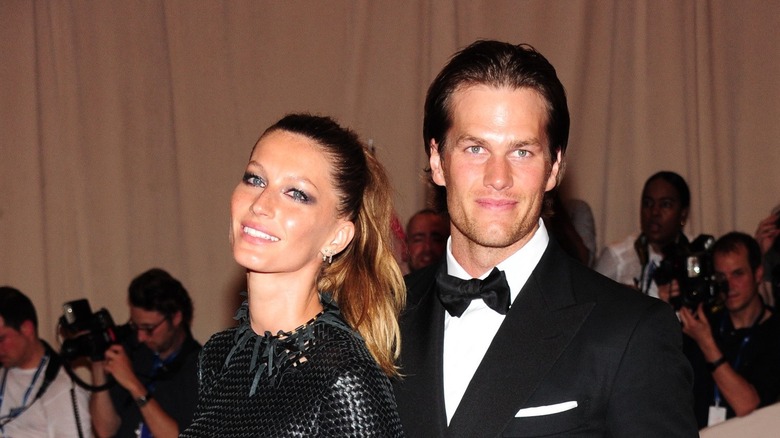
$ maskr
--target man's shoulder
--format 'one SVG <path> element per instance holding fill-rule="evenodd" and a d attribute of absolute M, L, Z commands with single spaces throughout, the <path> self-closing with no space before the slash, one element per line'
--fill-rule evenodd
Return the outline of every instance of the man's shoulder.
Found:
<path fill-rule="evenodd" d="M 778 315 L 778 311 L 775 309 L 771 309 L 771 315 L 762 323 L 759 326 L 766 332 L 771 336 L 775 337 L 780 341 L 780 315 Z"/>
<path fill-rule="evenodd" d="M 649 311 L 673 314 L 670 306 L 661 300 L 646 295 L 633 288 L 613 280 L 585 266 L 575 263 L 570 263 L 569 273 L 572 292 L 578 302 L 593 301 L 598 309 L 602 309 L 604 314 L 612 318 L 619 319 L 623 317 L 634 318 L 638 315 Z"/>
<path fill-rule="evenodd" d="M 411 302 L 417 302 L 431 287 L 435 281 L 437 271 L 441 265 L 437 263 L 406 275 L 404 278 L 407 290 L 407 305 Z"/>

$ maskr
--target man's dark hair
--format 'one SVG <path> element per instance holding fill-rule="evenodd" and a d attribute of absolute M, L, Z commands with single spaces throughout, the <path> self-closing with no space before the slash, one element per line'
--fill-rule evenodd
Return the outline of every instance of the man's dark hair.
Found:
<path fill-rule="evenodd" d="M 31 321 L 37 331 L 38 321 L 36 311 L 30 299 L 20 291 L 15 288 L 3 285 L 0 289 L 0 315 L 3 319 L 4 325 L 18 331 L 24 321 Z"/>
<path fill-rule="evenodd" d="M 761 256 L 761 250 L 757 241 L 751 236 L 745 233 L 735 231 L 726 234 L 719 238 L 715 243 L 713 247 L 713 254 L 719 254 L 732 253 L 736 252 L 741 248 L 745 248 L 747 252 L 749 264 L 753 272 L 762 264 Z"/>
<path fill-rule="evenodd" d="M 559 150 L 563 156 L 567 148 L 570 125 L 570 121 L 565 90 L 553 67 L 546 58 L 529 45 L 525 44 L 516 45 L 492 40 L 478 40 L 455 54 L 434 80 L 428 89 L 424 110 L 423 135 L 426 154 L 430 156 L 431 139 L 436 141 L 440 153 L 446 142 L 446 134 L 453 122 L 451 111 L 452 97 L 455 92 L 471 86 L 484 85 L 496 88 L 521 89 L 526 88 L 536 91 L 543 98 L 547 110 L 546 131 L 552 162 L 556 160 L 556 154 Z M 436 187 L 436 209 L 446 210 L 446 193 L 442 188 Z"/>
<path fill-rule="evenodd" d="M 654 174 L 650 177 L 646 181 L 642 191 L 643 195 L 650 183 L 658 179 L 660 179 L 668 183 L 674 187 L 677 192 L 680 199 L 681 207 L 684 209 L 689 208 L 690 202 L 690 190 L 684 178 L 675 172 L 669 171 L 661 171 Z"/>
<path fill-rule="evenodd" d="M 185 328 L 189 328 L 192 320 L 193 312 L 193 307 L 191 299 L 187 291 L 180 282 L 163 269 L 152 268 L 133 279 L 129 286 L 129 301 L 132 306 L 141 308 L 148 311 L 155 311 L 159 312 L 169 319 L 178 311 L 181 311 Z"/>

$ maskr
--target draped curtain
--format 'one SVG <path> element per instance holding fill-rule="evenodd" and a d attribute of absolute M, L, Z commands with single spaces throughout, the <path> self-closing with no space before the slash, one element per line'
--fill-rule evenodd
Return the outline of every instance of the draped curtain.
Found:
<path fill-rule="evenodd" d="M 586 200 L 593 209 L 600 248 L 638 229 L 640 188 L 648 176 L 661 169 L 683 174 L 692 189 L 692 202 L 688 234 L 721 234 L 734 229 L 750 232 L 780 199 L 780 109 L 779 2 L 666 0 L 384 1 L 193 1 L 189 0 L 73 1 L 3 0 L 0 4 L 0 280 L 29 294 L 38 308 L 42 338 L 52 339 L 63 302 L 88 297 L 94 310 L 105 306 L 119 323 L 127 319 L 126 293 L 129 280 L 149 267 L 162 267 L 184 282 L 195 303 L 194 334 L 200 340 L 229 325 L 245 278 L 232 258 L 227 240 L 230 193 L 239 180 L 251 148 L 262 130 L 287 112 L 304 111 L 331 115 L 372 142 L 394 185 L 396 209 L 402 222 L 426 203 L 428 193 L 422 172 L 427 162 L 421 142 L 422 105 L 428 84 L 453 52 L 480 37 L 532 44 L 554 64 L 568 92 L 572 126 L 564 186 L 566 195 Z"/>

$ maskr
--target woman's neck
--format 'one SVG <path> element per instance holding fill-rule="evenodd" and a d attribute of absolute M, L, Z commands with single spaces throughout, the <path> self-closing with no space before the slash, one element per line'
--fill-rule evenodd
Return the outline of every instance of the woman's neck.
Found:
<path fill-rule="evenodd" d="M 323 307 L 321 303 L 314 279 L 299 275 L 295 276 L 279 274 L 264 274 L 252 272 L 247 275 L 249 314 L 250 325 L 256 334 L 286 332 L 291 331 L 310 320 L 322 311 Z"/>

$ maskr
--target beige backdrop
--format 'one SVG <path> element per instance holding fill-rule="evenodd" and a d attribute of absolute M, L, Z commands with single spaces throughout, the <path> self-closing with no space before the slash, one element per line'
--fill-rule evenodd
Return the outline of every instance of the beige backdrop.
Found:
<path fill-rule="evenodd" d="M 421 137 L 422 104 L 428 83 L 454 51 L 479 37 L 531 43 L 552 61 L 568 90 L 573 121 L 566 186 L 571 194 L 589 202 L 595 214 L 600 247 L 638 229 L 638 197 L 645 178 L 659 169 L 677 170 L 689 181 L 693 196 L 689 234 L 721 234 L 735 228 L 753 233 L 757 222 L 780 200 L 780 99 L 778 38 L 780 1 L 738 1 L 627 0 L 425 1 L 51 1 L 5 0 L 0 2 L 0 284 L 12 284 L 30 295 L 40 311 L 42 336 L 51 340 L 62 302 L 86 296 L 95 308 L 107 307 L 119 322 L 126 321 L 125 290 L 131 277 L 152 266 L 164 267 L 184 282 L 196 302 L 195 334 L 201 341 L 230 323 L 244 279 L 231 257 L 227 242 L 228 200 L 259 133 L 286 112 L 303 110 L 333 115 L 375 143 L 380 160 L 389 168 L 402 221 L 425 203 L 426 191 L 419 174 L 425 163 Z"/>

